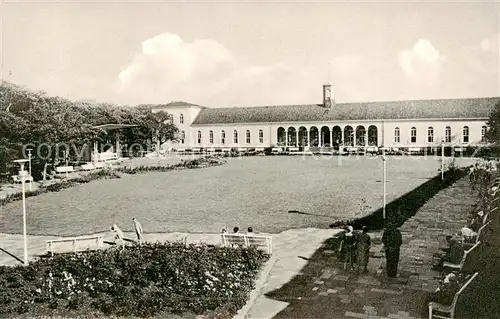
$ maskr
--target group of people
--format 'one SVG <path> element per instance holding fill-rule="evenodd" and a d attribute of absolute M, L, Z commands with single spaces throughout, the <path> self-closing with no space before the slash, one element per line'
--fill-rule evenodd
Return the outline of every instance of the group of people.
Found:
<path fill-rule="evenodd" d="M 351 225 L 345 227 L 344 231 L 341 236 L 341 240 L 339 250 L 340 261 L 344 263 L 344 269 L 356 270 L 359 274 L 360 271 L 367 272 L 367 268 L 369 260 L 369 252 L 371 244 L 371 239 L 368 233 L 368 228 L 364 226 L 361 233 L 355 232 Z"/>
<path fill-rule="evenodd" d="M 436 270 L 442 270 L 443 263 L 446 262 L 456 264 L 460 263 L 464 254 L 465 250 L 464 244 L 468 244 L 471 245 L 475 243 L 477 238 L 479 229 L 487 223 L 488 216 L 482 211 L 478 211 L 471 219 L 466 227 L 461 228 L 460 232 L 455 235 L 447 235 L 446 239 L 448 247 L 441 249 L 441 253 L 434 253 L 434 261 L 433 268 Z"/>
<path fill-rule="evenodd" d="M 240 231 L 239 227 L 234 227 L 233 230 L 233 234 L 239 234 L 240 232 Z M 253 229 L 252 227 L 248 227 L 247 230 L 247 234 L 249 234 L 253 233 Z M 226 227 L 225 229 L 224 227 L 221 231 L 221 233 L 227 233 Z"/>
<path fill-rule="evenodd" d="M 110 231 L 112 232 L 114 238 L 115 244 L 120 246 L 123 249 L 125 245 L 125 240 L 123 232 L 116 224 L 114 224 L 110 227 Z M 141 226 L 140 222 L 135 218 L 133 218 L 132 221 L 134 225 L 134 229 L 136 234 L 137 240 L 140 246 L 144 241 L 142 224 Z"/>
<path fill-rule="evenodd" d="M 476 184 L 490 185 L 491 179 L 493 175 L 493 172 L 497 171 L 499 166 L 499 161 L 489 161 L 481 160 L 477 162 L 476 161 L 475 165 L 471 166 L 469 170 L 469 180 L 471 183 L 474 190 Z"/>
<path fill-rule="evenodd" d="M 341 235 L 341 240 L 338 252 L 340 261 L 344 263 L 344 269 L 354 270 L 358 273 L 363 272 L 368 272 L 369 255 L 371 244 L 371 238 L 368 233 L 368 228 L 364 225 L 361 232 L 355 232 L 352 226 L 346 226 L 343 233 Z M 382 240 L 384 247 L 386 258 L 386 272 L 389 277 L 396 277 L 397 275 L 400 253 L 400 248 L 402 244 L 402 235 L 395 223 L 388 223 L 383 233 Z"/>

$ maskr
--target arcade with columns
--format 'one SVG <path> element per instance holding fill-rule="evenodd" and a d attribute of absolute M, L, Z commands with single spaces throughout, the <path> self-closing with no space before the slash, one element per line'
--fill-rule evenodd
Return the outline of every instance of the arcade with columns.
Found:
<path fill-rule="evenodd" d="M 375 125 L 370 125 L 367 127 L 363 125 L 352 126 L 350 125 L 334 125 L 330 126 L 324 125 L 318 126 L 311 125 L 307 126 L 293 126 L 285 127 L 281 126 L 277 128 L 277 137 L 276 142 L 278 146 L 297 147 L 332 147 L 337 148 L 342 145 L 343 146 L 361 147 L 370 146 L 378 146 L 378 134 L 379 128 Z"/>

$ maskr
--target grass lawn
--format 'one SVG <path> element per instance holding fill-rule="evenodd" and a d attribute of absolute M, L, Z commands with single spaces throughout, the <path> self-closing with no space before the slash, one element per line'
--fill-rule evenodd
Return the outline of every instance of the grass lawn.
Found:
<path fill-rule="evenodd" d="M 382 160 L 374 157 L 293 157 L 269 156 L 258 157 L 228 158 L 228 163 L 219 167 L 124 176 L 120 179 L 95 181 L 55 193 L 49 193 L 27 199 L 27 217 L 28 233 L 34 235 L 54 235 L 69 236 L 107 231 L 110 225 L 116 223 L 125 231 L 132 230 L 132 217 L 138 218 L 146 232 L 218 232 L 226 225 L 231 228 L 235 226 L 245 229 L 250 225 L 258 232 L 278 232 L 288 228 L 317 227 L 326 227 L 335 220 L 367 214 L 383 205 L 382 186 Z M 387 202 L 391 201 L 410 191 L 439 173 L 440 161 L 433 157 L 390 157 L 387 164 Z M 22 201 L 16 201 L 0 208 L 0 233 L 22 233 Z M 471 162 L 466 159 L 457 159 L 456 165 L 464 165 Z M 287 213 L 290 209 L 314 215 Z"/>

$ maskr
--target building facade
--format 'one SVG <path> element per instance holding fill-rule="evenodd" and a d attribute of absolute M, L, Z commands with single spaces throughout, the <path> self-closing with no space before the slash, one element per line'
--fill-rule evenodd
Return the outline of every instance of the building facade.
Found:
<path fill-rule="evenodd" d="M 165 105 L 154 106 L 153 112 L 165 111 L 173 116 L 173 123 L 179 127 L 179 140 L 168 146 L 180 149 L 209 148 L 213 149 L 228 148 L 243 148 L 250 149 L 282 146 L 307 148 L 312 147 L 374 147 L 413 148 L 434 147 L 443 144 L 463 147 L 484 145 L 488 118 L 496 103 L 500 101 L 499 97 L 460 99 L 423 100 L 355 103 L 336 103 L 330 85 L 323 85 L 323 103 L 306 105 L 286 105 L 255 107 L 209 108 L 183 102 L 175 102 Z"/>

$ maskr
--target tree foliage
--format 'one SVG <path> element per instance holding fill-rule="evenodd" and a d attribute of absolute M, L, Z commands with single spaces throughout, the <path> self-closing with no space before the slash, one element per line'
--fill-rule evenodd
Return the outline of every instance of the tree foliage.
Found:
<path fill-rule="evenodd" d="M 0 87 L 0 173 L 8 172 L 11 160 L 27 156 L 22 152 L 28 147 L 38 151 L 34 159 L 34 166 L 58 162 L 64 155 L 72 159 L 80 158 L 84 151 L 89 153 L 94 141 L 115 143 L 115 134 L 94 127 L 103 124 L 128 124 L 137 125 L 132 129 L 122 130 L 121 139 L 122 145 L 137 145 L 146 150 L 154 138 L 159 138 L 162 143 L 176 138 L 177 128 L 169 121 L 165 121 L 171 116 L 164 112 L 153 114 L 148 108 L 142 108 L 119 106 L 107 103 L 96 103 L 88 101 L 73 101 L 59 97 L 52 97 L 42 92 L 33 92 L 10 83 L 4 82 Z"/>
<path fill-rule="evenodd" d="M 486 138 L 488 142 L 495 144 L 495 146 L 499 146 L 500 142 L 500 102 L 498 102 L 491 113 L 488 121 L 487 124 L 489 128 L 486 134 Z"/>

